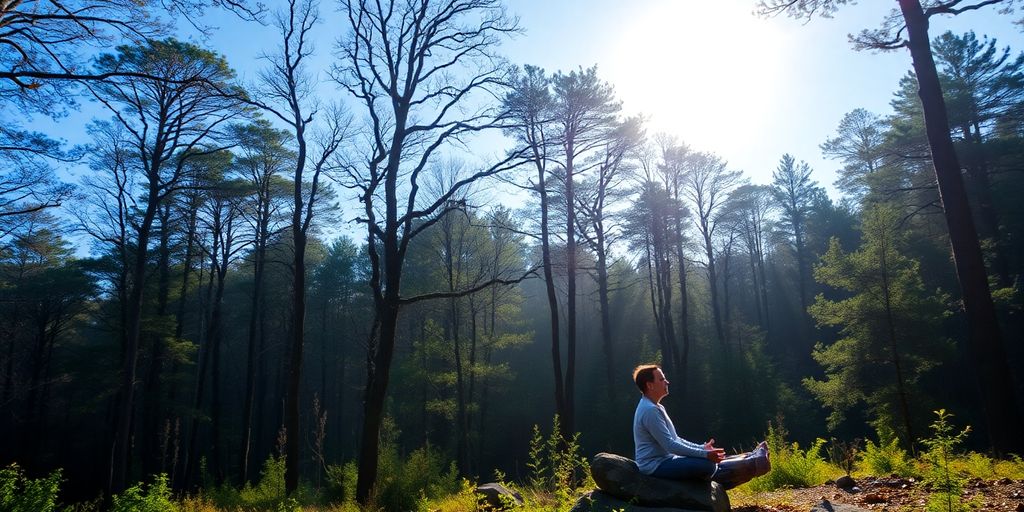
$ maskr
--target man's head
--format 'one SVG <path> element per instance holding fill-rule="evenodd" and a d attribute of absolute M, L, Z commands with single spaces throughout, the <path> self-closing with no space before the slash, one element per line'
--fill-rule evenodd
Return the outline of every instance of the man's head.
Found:
<path fill-rule="evenodd" d="M 668 381 L 665 377 L 663 372 L 659 366 L 654 364 L 638 365 L 634 370 L 633 375 L 634 381 L 642 393 L 656 402 L 668 394 Z"/>

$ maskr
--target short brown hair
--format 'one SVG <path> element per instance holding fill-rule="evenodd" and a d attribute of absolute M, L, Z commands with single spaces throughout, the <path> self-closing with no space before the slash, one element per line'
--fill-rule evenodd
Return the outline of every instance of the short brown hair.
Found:
<path fill-rule="evenodd" d="M 655 380 L 654 371 L 660 369 L 660 366 L 656 364 L 643 364 L 636 367 L 633 372 L 633 380 L 642 393 L 646 392 L 646 385 Z"/>

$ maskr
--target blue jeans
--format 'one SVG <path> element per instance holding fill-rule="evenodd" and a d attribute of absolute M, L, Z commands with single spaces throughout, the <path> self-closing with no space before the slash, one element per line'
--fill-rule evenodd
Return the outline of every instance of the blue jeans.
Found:
<path fill-rule="evenodd" d="M 655 469 L 651 476 L 674 480 L 703 480 L 707 481 L 711 480 L 716 471 L 716 464 L 707 459 L 695 457 L 674 457 L 664 461 Z"/>
<path fill-rule="evenodd" d="M 770 468 L 766 450 L 757 450 L 751 452 L 730 456 L 717 465 L 706 459 L 695 457 L 674 457 L 663 462 L 653 471 L 652 476 L 675 480 L 693 480 L 714 481 L 718 483 L 725 489 L 730 489 L 748 481 L 754 477 L 767 473 Z"/>

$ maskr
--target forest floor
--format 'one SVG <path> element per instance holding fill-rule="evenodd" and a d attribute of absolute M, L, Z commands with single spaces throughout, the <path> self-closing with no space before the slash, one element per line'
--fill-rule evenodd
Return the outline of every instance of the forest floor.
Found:
<path fill-rule="evenodd" d="M 738 512 L 807 512 L 824 500 L 837 504 L 846 504 L 873 511 L 904 512 L 925 510 L 931 492 L 912 478 L 893 477 L 864 477 L 857 480 L 858 491 L 850 492 L 839 488 L 830 482 L 816 487 L 731 495 L 732 510 Z M 997 480 L 971 479 L 965 487 L 961 500 L 967 507 L 975 510 L 1024 512 L 1024 480 L 1003 479 Z"/>

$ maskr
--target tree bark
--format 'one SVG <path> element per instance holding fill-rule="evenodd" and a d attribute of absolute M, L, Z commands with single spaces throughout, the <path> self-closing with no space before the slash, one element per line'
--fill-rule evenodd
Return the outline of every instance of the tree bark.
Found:
<path fill-rule="evenodd" d="M 984 262 L 960 172 L 960 168 L 950 135 L 948 119 L 944 100 L 928 37 L 928 21 L 918 0 L 899 0 L 909 37 L 908 44 L 919 86 L 919 93 L 924 113 L 926 129 L 940 195 L 949 232 L 952 253 L 968 323 L 970 348 L 981 394 L 981 400 L 986 416 L 990 440 L 997 453 L 1021 453 L 1022 439 L 1019 433 L 1024 431 L 1012 376 L 1009 368 L 996 313 L 988 285 Z"/>

